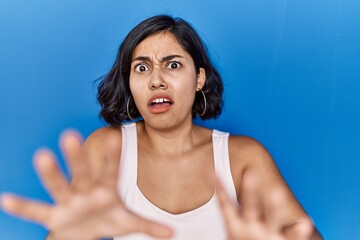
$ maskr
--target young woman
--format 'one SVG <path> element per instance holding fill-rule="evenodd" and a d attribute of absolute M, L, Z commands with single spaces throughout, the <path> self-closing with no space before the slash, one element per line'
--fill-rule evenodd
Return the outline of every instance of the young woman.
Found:
<path fill-rule="evenodd" d="M 98 130 L 91 134 L 82 146 L 80 136 L 75 132 L 65 132 L 61 139 L 61 145 L 73 177 L 70 185 L 57 166 L 54 155 L 50 151 L 42 149 L 35 156 L 36 168 L 45 186 L 56 203 L 50 205 L 9 195 L 2 196 L 2 208 L 18 216 L 38 222 L 50 230 L 48 240 L 91 240 L 107 237 L 117 239 L 149 239 L 156 238 L 191 239 L 321 239 L 310 220 L 287 186 L 267 151 L 255 140 L 241 136 L 230 136 L 226 133 L 194 125 L 192 121 L 196 116 L 206 119 L 215 118 L 221 113 L 223 85 L 220 76 L 211 63 L 202 42 L 193 28 L 182 19 L 174 19 L 168 16 L 155 16 L 142 22 L 131 31 L 121 45 L 115 64 L 99 85 L 98 99 L 102 107 L 101 116 L 110 126 Z M 128 122 L 135 119 L 139 121 Z"/>

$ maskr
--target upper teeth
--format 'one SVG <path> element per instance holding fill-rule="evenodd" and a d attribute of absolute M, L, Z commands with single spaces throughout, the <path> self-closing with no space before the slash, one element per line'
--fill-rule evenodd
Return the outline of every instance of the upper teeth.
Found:
<path fill-rule="evenodd" d="M 169 102 L 171 101 L 165 98 L 158 98 L 156 99 L 155 99 L 151 102 L 154 103 L 158 103 Z"/>

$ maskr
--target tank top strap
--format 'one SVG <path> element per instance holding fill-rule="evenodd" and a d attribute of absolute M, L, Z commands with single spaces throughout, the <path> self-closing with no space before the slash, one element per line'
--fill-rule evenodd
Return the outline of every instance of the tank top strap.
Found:
<path fill-rule="evenodd" d="M 229 155 L 228 144 L 229 133 L 223 132 L 217 130 L 213 130 L 212 136 L 213 146 L 215 173 L 222 183 L 231 200 L 235 203 L 237 203 L 237 196 L 236 191 L 231 172 Z"/>
<path fill-rule="evenodd" d="M 118 186 L 120 191 L 121 197 L 125 196 L 129 189 L 133 189 L 137 183 L 137 161 L 138 157 L 137 146 L 137 136 L 136 123 L 130 123 L 128 124 L 124 124 L 121 126 L 122 138 L 122 143 L 120 165 L 119 169 Z"/>

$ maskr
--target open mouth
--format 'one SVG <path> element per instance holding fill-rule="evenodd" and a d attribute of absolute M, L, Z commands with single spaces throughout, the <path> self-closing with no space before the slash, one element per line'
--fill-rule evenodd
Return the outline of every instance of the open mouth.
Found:
<path fill-rule="evenodd" d="M 174 102 L 170 97 L 170 96 L 164 94 L 160 94 L 152 97 L 149 101 L 148 105 L 152 113 L 157 114 L 164 113 L 170 110 L 171 109 Z"/>
<path fill-rule="evenodd" d="M 170 99 L 166 98 L 157 98 L 153 100 L 152 101 L 150 104 L 152 107 L 159 107 L 172 105 L 172 101 Z"/>

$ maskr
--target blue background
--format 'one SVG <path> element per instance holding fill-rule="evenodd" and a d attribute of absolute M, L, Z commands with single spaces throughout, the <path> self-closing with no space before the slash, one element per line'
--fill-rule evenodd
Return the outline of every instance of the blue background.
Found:
<path fill-rule="evenodd" d="M 62 130 L 69 127 L 79 129 L 85 137 L 104 124 L 97 117 L 99 107 L 96 102 L 96 89 L 93 85 L 93 81 L 108 71 L 114 60 L 118 46 L 127 33 L 142 20 L 155 14 L 164 13 L 182 17 L 192 23 L 203 38 L 215 63 L 223 77 L 225 88 L 224 98 L 225 106 L 222 116 L 217 121 L 197 122 L 209 127 L 237 134 L 248 135 L 258 139 L 270 151 L 289 185 L 326 239 L 360 239 L 360 186 L 360 140 L 360 2 L 353 0 L 315 0 L 311 1 L 261 0 L 223 1 L 137 1 L 92 1 L 78 0 L 50 1 L 0 0 L 0 186 L 0 192 L 8 191 L 49 201 L 32 167 L 32 154 L 39 147 L 45 145 L 55 150 L 59 155 L 57 139 Z M 40 226 L 8 216 L 0 211 L 0 239 L 43 239 L 47 232 Z"/>

